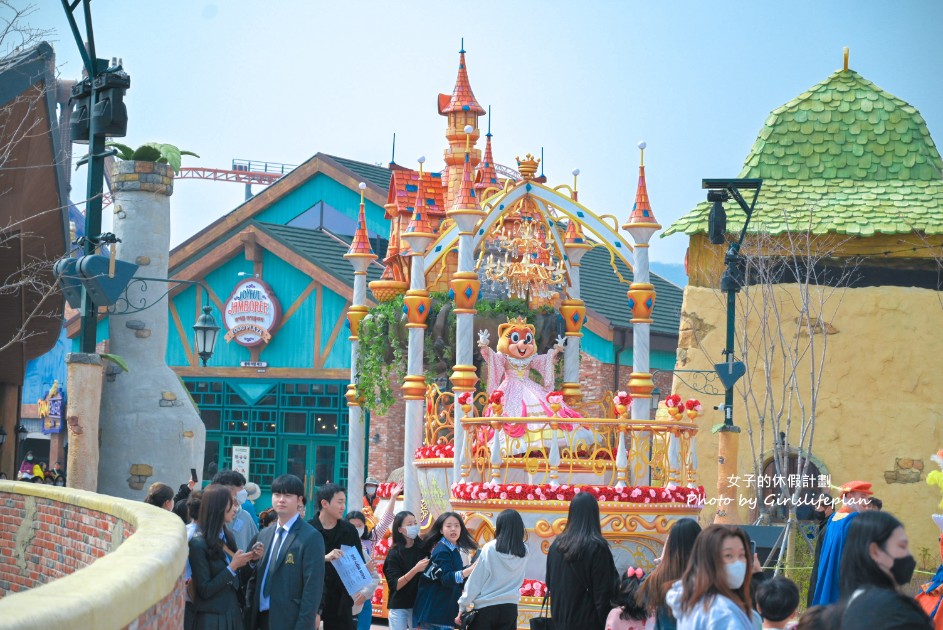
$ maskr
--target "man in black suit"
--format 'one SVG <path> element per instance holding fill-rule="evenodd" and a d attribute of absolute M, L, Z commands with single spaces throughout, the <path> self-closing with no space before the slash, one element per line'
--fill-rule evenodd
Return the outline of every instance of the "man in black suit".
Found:
<path fill-rule="evenodd" d="M 275 479 L 271 486 L 273 507 L 278 515 L 278 521 L 257 534 L 257 540 L 265 549 L 262 559 L 255 565 L 253 578 L 248 586 L 246 600 L 245 627 L 249 630 L 280 630 L 284 629 L 309 630 L 314 627 L 323 592 L 325 567 L 324 560 L 324 543 L 322 535 L 299 516 L 298 507 L 304 494 L 304 485 L 298 477 L 287 473 Z"/>

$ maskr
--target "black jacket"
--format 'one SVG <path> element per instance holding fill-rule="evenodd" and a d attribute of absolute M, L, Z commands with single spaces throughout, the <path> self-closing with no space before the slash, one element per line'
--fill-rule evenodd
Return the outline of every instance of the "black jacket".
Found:
<path fill-rule="evenodd" d="M 555 540 L 548 551 L 547 564 L 547 585 L 550 596 L 550 608 L 555 628 L 579 628 L 583 630 L 603 630 L 618 583 L 618 575 L 609 546 L 601 542 L 593 543 L 577 553 L 572 561 L 564 558 Z"/>
<path fill-rule="evenodd" d="M 416 541 L 413 546 L 408 548 L 403 545 L 394 545 L 389 551 L 383 565 L 383 572 L 389 588 L 389 609 L 413 609 L 418 591 L 421 574 L 417 574 L 401 589 L 397 589 L 396 585 L 400 577 L 405 575 L 422 559 L 429 556 L 420 541 Z"/>
<path fill-rule="evenodd" d="M 878 587 L 869 587 L 847 604 L 841 618 L 840 630 L 933 630 L 932 623 L 916 601 L 898 592 Z M 838 607 L 845 602 L 839 602 Z"/>
<path fill-rule="evenodd" d="M 228 570 L 228 560 L 222 555 L 211 555 L 205 539 L 201 533 L 196 533 L 189 543 L 189 559 L 192 572 L 192 579 L 197 596 L 194 605 L 196 613 L 207 613 L 215 615 L 230 615 L 234 613 L 238 616 L 241 612 L 237 595 L 240 582 L 238 577 Z"/>

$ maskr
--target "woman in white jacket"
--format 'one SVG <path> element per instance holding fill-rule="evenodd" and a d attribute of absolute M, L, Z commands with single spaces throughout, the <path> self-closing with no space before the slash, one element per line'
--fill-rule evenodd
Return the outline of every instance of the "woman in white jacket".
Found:
<path fill-rule="evenodd" d="M 524 580 L 527 551 L 524 541 L 525 531 L 523 521 L 519 513 L 511 509 L 500 512 L 495 523 L 495 539 L 483 546 L 474 565 L 474 569 L 466 583 L 462 594 L 458 602 L 460 611 L 478 611 L 470 627 L 473 630 L 515 630 L 517 626 L 518 605 L 520 598 L 520 589 Z M 460 624 L 460 616 L 455 623 Z"/>
<path fill-rule="evenodd" d="M 743 530 L 735 526 L 721 525 L 712 525 L 701 532 L 696 539 L 688 566 L 680 581 L 676 582 L 669 591 L 666 599 L 677 621 L 677 630 L 761 630 L 762 620 L 752 608 L 751 586 L 752 560 L 749 556 L 749 541 Z"/>

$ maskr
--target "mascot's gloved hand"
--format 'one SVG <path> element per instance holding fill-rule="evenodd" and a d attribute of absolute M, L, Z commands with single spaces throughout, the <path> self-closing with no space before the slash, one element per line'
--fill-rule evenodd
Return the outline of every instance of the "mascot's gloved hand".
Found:
<path fill-rule="evenodd" d="M 478 333 L 478 346 L 483 348 L 489 346 L 490 338 L 490 334 L 488 330 L 480 330 Z"/>
<path fill-rule="evenodd" d="M 558 336 L 556 339 L 556 343 L 553 348 L 554 350 L 561 351 L 565 348 L 566 344 L 566 338 L 563 336 Z"/>

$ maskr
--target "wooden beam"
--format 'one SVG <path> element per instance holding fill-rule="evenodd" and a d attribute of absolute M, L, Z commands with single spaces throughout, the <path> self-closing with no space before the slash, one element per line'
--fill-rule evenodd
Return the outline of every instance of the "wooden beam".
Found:
<path fill-rule="evenodd" d="M 317 280 L 312 280 L 305 289 L 298 297 L 286 312 L 283 314 L 279 328 L 285 325 L 291 318 L 300 306 L 305 302 L 312 292 L 321 284 Z"/>
<path fill-rule="evenodd" d="M 174 325 L 183 343 L 183 347 L 187 358 L 188 363 L 192 366 L 196 366 L 195 359 L 195 355 L 191 349 L 188 338 L 182 324 L 178 311 L 174 302 L 169 299 L 169 311 Z M 198 302 L 197 313 L 197 318 L 202 314 Z"/>
<path fill-rule="evenodd" d="M 323 366 L 329 356 L 335 342 L 341 330 L 343 330 L 347 312 L 351 305 L 351 301 L 347 301 L 339 317 L 335 323 L 331 334 L 327 341 L 324 349 L 320 354 L 320 362 L 314 366 L 317 368 L 323 368 Z"/>
<path fill-rule="evenodd" d="M 230 367 L 213 367 L 171 366 L 177 375 L 184 377 L 224 378 L 257 378 L 264 379 L 279 378 L 339 380 L 349 382 L 351 370 L 344 368 L 319 369 L 315 368 L 256 368 Z"/>

